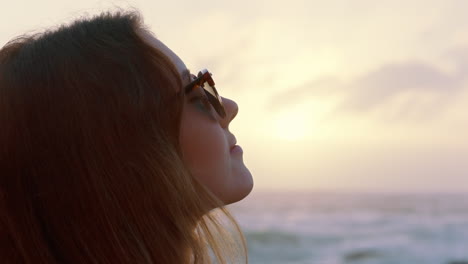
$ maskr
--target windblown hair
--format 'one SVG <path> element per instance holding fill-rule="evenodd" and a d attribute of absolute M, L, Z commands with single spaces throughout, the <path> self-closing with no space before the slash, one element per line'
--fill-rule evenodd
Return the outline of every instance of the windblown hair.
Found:
<path fill-rule="evenodd" d="M 4 263 L 210 263 L 214 258 L 220 263 L 248 261 L 246 242 L 239 225 L 221 201 L 192 175 L 184 163 L 179 143 L 179 132 L 184 95 L 181 77 L 166 55 L 143 40 L 139 32 L 151 33 L 144 25 L 140 12 L 119 10 L 79 19 L 44 32 L 20 36 L 7 43 L 0 51 L 0 257 Z M 231 230 L 221 222 L 226 217 L 235 228 Z"/>

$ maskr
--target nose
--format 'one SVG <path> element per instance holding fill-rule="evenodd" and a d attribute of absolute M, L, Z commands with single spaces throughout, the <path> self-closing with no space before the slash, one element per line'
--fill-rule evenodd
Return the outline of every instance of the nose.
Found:
<path fill-rule="evenodd" d="M 226 111 L 226 116 L 220 121 L 223 127 L 227 127 L 232 120 L 234 119 L 237 114 L 239 110 L 239 108 L 236 102 L 227 98 L 223 97 L 222 98 L 223 103 Z"/>

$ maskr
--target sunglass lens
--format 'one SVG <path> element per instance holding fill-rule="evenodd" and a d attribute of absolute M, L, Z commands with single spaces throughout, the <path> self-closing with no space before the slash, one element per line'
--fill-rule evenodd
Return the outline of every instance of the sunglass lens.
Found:
<path fill-rule="evenodd" d="M 209 102 L 213 105 L 214 108 L 221 117 L 224 118 L 226 115 L 224 109 L 224 107 L 221 100 L 221 97 L 215 97 L 211 91 L 210 93 L 210 88 L 208 87 L 208 89 L 206 88 L 205 89 Z M 205 87 L 207 87 L 209 85 L 205 85 Z"/>
<path fill-rule="evenodd" d="M 203 70 L 203 71 L 199 73 L 199 76 L 203 75 L 202 80 L 202 86 L 207 93 L 206 93 L 209 100 L 219 115 L 220 115 L 223 119 L 226 115 L 224 108 L 224 105 L 222 101 L 222 99 L 219 95 L 214 85 L 215 85 L 214 81 L 211 76 L 211 75 L 207 70 Z"/>

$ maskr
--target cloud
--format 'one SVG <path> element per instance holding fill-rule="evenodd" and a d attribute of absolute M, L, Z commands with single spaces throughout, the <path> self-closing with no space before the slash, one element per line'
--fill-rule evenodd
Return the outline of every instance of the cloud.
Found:
<path fill-rule="evenodd" d="M 430 65 L 419 62 L 406 62 L 408 63 L 390 64 L 386 65 L 359 78 L 353 81 L 344 87 L 348 92 L 348 96 L 338 108 L 344 110 L 367 111 L 375 109 L 401 93 L 414 92 L 414 102 L 418 102 L 417 97 L 424 94 L 444 95 L 457 95 L 459 90 L 463 88 L 463 82 L 468 76 L 464 75 L 445 73 Z"/>
<path fill-rule="evenodd" d="M 311 81 L 302 85 L 289 90 L 278 93 L 271 97 L 266 106 L 268 112 L 272 112 L 280 110 L 288 107 L 295 104 L 305 101 L 310 101 L 332 95 L 336 93 L 341 84 L 339 80 L 335 77 L 331 76 L 324 76 L 324 77 Z"/>
<path fill-rule="evenodd" d="M 443 55 L 443 57 L 450 61 L 453 61 L 456 66 L 456 73 L 459 77 L 463 79 L 467 79 L 468 77 L 468 44 L 464 45 L 463 45 L 455 47 L 450 50 Z"/>
<path fill-rule="evenodd" d="M 365 114 L 376 111 L 392 109 L 390 119 L 429 119 L 440 113 L 449 106 L 450 102 L 457 100 L 459 95 L 466 90 L 468 77 L 468 48 L 458 48 L 449 52 L 447 56 L 455 67 L 454 71 L 450 73 L 443 71 L 431 64 L 415 60 L 398 63 L 390 63 L 384 65 L 358 77 L 345 82 L 339 81 L 337 77 L 328 76 L 308 82 L 291 90 L 273 95 L 267 105 L 267 110 L 278 109 L 279 105 L 283 109 L 300 102 L 309 101 L 312 105 L 315 100 L 326 99 L 331 96 L 335 99 L 341 100 L 331 114 L 335 116 L 345 114 Z M 401 95 L 407 95 L 406 102 L 394 102 Z"/>

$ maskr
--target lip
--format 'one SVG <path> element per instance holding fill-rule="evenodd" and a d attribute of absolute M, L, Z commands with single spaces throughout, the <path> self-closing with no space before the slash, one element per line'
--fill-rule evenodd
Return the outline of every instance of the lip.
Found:
<path fill-rule="evenodd" d="M 231 147 L 230 152 L 232 154 L 239 153 L 243 153 L 243 152 L 242 148 L 238 145 L 235 145 Z"/>
<path fill-rule="evenodd" d="M 230 146 L 230 150 L 231 150 L 237 146 L 236 143 L 237 145 L 237 138 L 236 140 L 235 136 L 231 135 L 231 137 L 229 141 L 231 143 Z"/>

